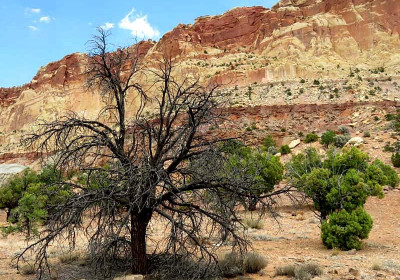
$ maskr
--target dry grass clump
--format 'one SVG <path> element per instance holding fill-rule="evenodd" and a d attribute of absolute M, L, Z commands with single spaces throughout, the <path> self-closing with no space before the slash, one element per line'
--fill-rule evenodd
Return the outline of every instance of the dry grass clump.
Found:
<path fill-rule="evenodd" d="M 264 224 L 262 220 L 261 219 L 257 217 L 258 218 L 254 218 L 251 216 L 249 216 L 245 218 L 243 222 L 244 224 L 247 228 L 256 229 L 262 229 L 264 228 Z"/>
<path fill-rule="evenodd" d="M 304 215 L 305 214 L 301 214 L 301 213 L 297 215 L 296 218 L 297 221 L 304 221 L 306 219 Z"/>
<path fill-rule="evenodd" d="M 236 253 L 231 252 L 233 253 L 228 253 L 223 256 L 223 257 L 219 259 L 218 264 L 224 277 L 231 278 L 244 274 L 244 267 L 243 263 L 244 263 L 243 257 Z"/>
<path fill-rule="evenodd" d="M 260 271 L 266 267 L 268 263 L 266 259 L 261 255 L 255 252 L 251 252 L 247 254 L 244 263 L 244 270 L 248 273 L 256 273 Z"/>
<path fill-rule="evenodd" d="M 295 279 L 298 280 L 310 280 L 314 277 L 305 270 L 297 270 L 299 271 L 295 271 Z"/>
<path fill-rule="evenodd" d="M 31 275 L 36 273 L 36 269 L 34 265 L 34 264 L 27 262 L 20 265 L 19 264 L 18 270 L 21 275 Z"/>
<path fill-rule="evenodd" d="M 316 276 L 322 275 L 323 274 L 323 270 L 322 269 L 319 265 L 312 263 L 308 264 L 305 264 L 298 267 L 295 272 L 295 278 L 299 280 L 307 280 L 311 279 Z"/>
<path fill-rule="evenodd" d="M 161 254 L 152 256 L 149 261 L 149 275 L 145 279 L 158 280 L 173 280 L 200 279 L 209 280 L 220 279 L 221 271 L 215 264 L 210 265 L 207 261 L 199 261 L 195 258 L 190 257 L 186 255 L 168 254 Z"/>
<path fill-rule="evenodd" d="M 287 266 L 282 266 L 277 268 L 275 272 L 275 275 L 278 276 L 284 276 L 295 277 L 295 273 L 296 267 L 293 265 L 285 265 Z"/>
<path fill-rule="evenodd" d="M 289 265 L 277 268 L 275 274 L 277 276 L 284 276 L 293 277 L 294 279 L 301 280 L 309 280 L 315 277 L 323 274 L 323 272 L 322 268 L 318 265 L 313 263 L 308 263 L 310 264 L 297 265 L 297 266 L 293 265 Z"/>
<path fill-rule="evenodd" d="M 288 239 L 287 238 L 279 236 L 280 237 L 271 236 L 264 234 L 253 234 L 248 236 L 255 241 L 275 241 L 284 239 Z"/>
<path fill-rule="evenodd" d="M 84 259 L 84 258 L 81 252 L 66 252 L 68 253 L 64 253 L 58 257 L 60 263 L 65 264 L 70 264 L 81 260 Z"/>
<path fill-rule="evenodd" d="M 261 255 L 255 252 L 250 252 L 244 257 L 236 253 L 226 253 L 223 257 L 219 259 L 218 264 L 221 270 L 224 277 L 231 278 L 241 275 L 245 273 L 256 273 L 264 269 L 267 265 L 267 260 Z"/>
<path fill-rule="evenodd" d="M 377 263 L 374 263 L 371 268 L 372 268 L 372 270 L 378 271 L 382 270 L 382 268 L 381 264 Z"/>
<path fill-rule="evenodd" d="M 341 250 L 336 248 L 333 248 L 331 251 L 331 256 L 338 256 L 340 254 Z"/>

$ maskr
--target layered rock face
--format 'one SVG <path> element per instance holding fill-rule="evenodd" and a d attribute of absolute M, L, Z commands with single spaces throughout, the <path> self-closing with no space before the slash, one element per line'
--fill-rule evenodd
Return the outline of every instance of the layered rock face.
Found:
<path fill-rule="evenodd" d="M 235 78 L 235 83 L 265 82 L 290 79 L 297 77 L 337 77 L 348 71 L 349 67 L 360 65 L 371 67 L 388 66 L 395 74 L 399 69 L 399 30 L 400 1 L 392 0 L 385 1 L 375 0 L 331 0 L 289 1 L 285 0 L 280 2 L 270 10 L 262 7 L 236 8 L 220 16 L 198 18 L 193 25 L 181 25 L 165 35 L 153 49 L 160 51 L 167 46 L 170 54 L 180 56 L 185 60 L 194 56 L 200 59 L 215 58 L 214 66 L 220 62 L 221 67 L 215 67 L 214 73 L 208 74 L 220 76 L 220 81 L 228 82 Z M 235 67 L 223 67 L 231 62 Z"/>
<path fill-rule="evenodd" d="M 131 46 L 138 50 L 147 65 L 153 66 L 165 54 L 173 57 L 181 69 L 200 76 L 204 82 L 213 80 L 228 88 L 235 87 L 246 88 L 255 83 L 261 84 L 294 83 L 300 79 L 311 80 L 318 79 L 333 83 L 343 83 L 356 68 L 359 79 L 384 79 L 398 76 L 400 72 L 400 1 L 396 0 L 283 0 L 270 9 L 258 7 L 235 8 L 219 16 L 208 16 L 199 18 L 191 25 L 180 25 L 163 36 L 157 43 L 150 41 L 142 42 L 137 46 Z M 21 136 L 39 120 L 50 120 L 70 110 L 83 114 L 88 117 L 94 116 L 103 104 L 96 92 L 88 91 L 85 86 L 85 73 L 87 58 L 85 54 L 75 53 L 41 68 L 29 84 L 9 89 L 0 88 L 0 153 L 18 152 L 17 144 Z M 288 99 L 282 86 L 282 97 L 265 99 L 268 106 L 298 103 L 339 103 L 348 101 L 349 95 L 347 90 L 346 100 L 327 98 L 309 95 L 307 99 L 294 99 L 291 93 Z M 393 96 L 392 88 L 388 87 L 387 96 Z M 385 71 L 377 73 L 378 68 Z M 252 105 L 250 98 L 247 105 Z M 375 99 L 384 98 L 378 95 Z"/>

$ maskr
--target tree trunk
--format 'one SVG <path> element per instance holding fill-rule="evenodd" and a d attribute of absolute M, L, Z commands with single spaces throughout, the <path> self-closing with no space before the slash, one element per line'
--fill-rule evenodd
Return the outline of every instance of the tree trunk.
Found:
<path fill-rule="evenodd" d="M 321 211 L 320 216 L 320 220 L 321 224 L 325 221 L 327 221 L 327 218 L 329 214 L 327 212 L 323 211 Z"/>
<path fill-rule="evenodd" d="M 30 237 L 31 233 L 31 227 L 29 218 L 27 218 L 26 221 L 27 235 L 28 239 Z"/>
<path fill-rule="evenodd" d="M 147 264 L 146 245 L 146 234 L 147 226 L 151 218 L 151 212 L 144 213 L 135 215 L 133 212 L 131 215 L 131 241 L 132 265 L 131 269 L 133 274 L 140 274 L 144 275 L 147 274 L 148 268 Z"/>
<path fill-rule="evenodd" d="M 251 211 L 256 211 L 257 209 L 257 198 L 252 198 L 254 197 L 250 198 L 249 197 L 249 201 L 248 210 Z"/>
<path fill-rule="evenodd" d="M 12 210 L 8 209 L 6 211 L 6 221 L 9 222 L 10 216 L 11 215 L 11 211 Z"/>

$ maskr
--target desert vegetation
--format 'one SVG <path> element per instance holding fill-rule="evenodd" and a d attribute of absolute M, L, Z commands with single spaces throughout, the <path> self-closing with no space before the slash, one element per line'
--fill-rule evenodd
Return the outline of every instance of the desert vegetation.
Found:
<path fill-rule="evenodd" d="M 29 169 L 25 170 L 21 175 L 17 175 L 12 178 L 4 185 L 0 189 L 0 209 L 6 210 L 7 216 L 7 221 L 12 224 L 2 228 L 3 233 L 8 234 L 15 232 L 26 232 L 28 238 L 32 235 L 38 235 L 38 226 L 45 223 L 51 211 L 50 205 L 52 205 L 64 203 L 67 198 L 72 195 L 70 187 L 66 184 L 58 185 L 57 182 L 63 178 L 63 175 L 52 166 L 45 166 L 39 174 Z"/>
<path fill-rule="evenodd" d="M 329 248 L 338 248 L 346 250 L 361 248 L 361 239 L 367 238 L 372 226 L 372 219 L 363 207 L 368 197 L 373 196 L 383 197 L 383 186 L 388 185 L 395 187 L 400 182 L 397 173 L 391 168 L 378 160 L 368 163 L 368 155 L 355 148 L 339 150 L 331 149 L 324 158 L 313 148 L 309 148 L 305 153 L 294 156 L 288 164 L 288 175 L 291 179 L 293 184 L 302 191 L 313 201 L 315 210 L 320 218 L 322 225 L 321 229 L 323 243 Z M 333 132 L 326 132 L 330 135 L 324 139 L 332 139 Z"/>
<path fill-rule="evenodd" d="M 229 122 L 220 110 L 225 104 L 240 105 L 239 87 L 225 93 L 215 81 L 206 83 L 192 73 L 175 67 L 177 62 L 166 54 L 153 65 L 145 65 L 137 48 L 122 48 L 113 53 L 108 52 L 110 32 L 100 29 L 89 43 L 91 47 L 85 72 L 88 91 L 100 92 L 100 97 L 105 105 L 93 119 L 73 112 L 59 116 L 56 120 L 39 123 L 39 128 L 22 140 L 25 147 L 42 153 L 44 163 L 39 172 L 29 169 L 9 179 L 0 189 L 0 208 L 7 212 L 7 224 L 1 228 L 3 235 L 24 234 L 27 242 L 14 260 L 16 269 L 23 275 L 35 274 L 42 279 L 57 279 L 57 270 L 79 266 L 95 272 L 93 279 L 108 279 L 127 273 L 145 275 L 150 279 L 211 279 L 230 278 L 257 273 L 263 277 L 267 268 L 270 274 L 298 279 L 310 279 L 328 273 L 318 264 L 310 261 L 292 263 L 285 259 L 285 265 L 271 267 L 269 253 L 260 254 L 262 247 L 253 245 L 258 242 L 274 242 L 287 241 L 286 237 L 265 234 L 273 221 L 280 225 L 281 214 L 276 211 L 283 199 L 293 209 L 285 220 L 308 227 L 318 227 L 318 243 L 334 256 L 373 247 L 365 241 L 370 235 L 374 222 L 366 205 L 368 200 L 383 199 L 386 190 L 397 188 L 399 177 L 388 161 L 382 161 L 351 145 L 351 133 L 372 139 L 378 134 L 374 126 L 383 120 L 381 113 L 368 116 L 374 125 L 359 130 L 356 124 L 324 126 L 322 130 L 309 126 L 303 131 L 278 120 L 270 130 L 262 121 L 248 120 L 240 125 L 240 136 L 220 132 L 220 127 Z M 284 96 L 284 101 L 295 99 L 298 91 L 290 83 L 281 82 L 268 85 L 268 91 L 260 93 L 264 88 L 256 83 L 242 86 L 246 102 L 256 102 L 273 88 Z M 307 85 L 322 98 L 329 96 L 330 102 L 344 92 L 352 91 L 354 85 L 347 81 L 333 86 L 325 81 L 300 79 L 300 84 Z M 393 167 L 400 167 L 400 144 L 388 142 Z M 398 133 L 400 117 L 398 113 L 385 116 L 394 138 Z M 351 82 L 368 83 L 360 76 L 362 71 L 350 69 Z M 369 265 L 375 271 L 392 271 L 383 262 Z M 316 216 L 306 216 L 310 207 Z M 305 239 L 300 232 L 295 242 Z M 60 244 L 60 252 L 54 252 L 54 247 Z M 211 51 L 203 50 L 202 54 L 211 55 Z M 134 110 L 127 97 L 135 103 Z M 199 62 L 197 66 L 209 67 Z M 287 112 L 277 112 L 277 117 Z M 291 226 L 282 222 L 283 227 Z"/>
<path fill-rule="evenodd" d="M 29 171 L 14 179 L 3 189 L 8 195 L 2 205 L 10 209 L 10 221 L 13 225 L 5 228 L 4 233 L 27 229 L 30 236 L 32 229 L 37 237 L 17 256 L 17 269 L 21 266 L 28 254 L 35 255 L 34 266 L 40 278 L 52 269 L 48 251 L 53 243 L 68 240 L 69 250 L 73 250 L 78 236 L 87 239 L 87 254 L 97 271 L 105 277 L 110 277 L 115 270 L 125 271 L 129 270 L 134 274 L 148 274 L 151 270 L 151 262 L 157 259 L 160 264 L 157 270 L 170 269 L 184 261 L 226 273 L 217 256 L 218 244 L 229 242 L 232 257 L 240 259 L 240 271 L 254 272 L 262 268 L 264 262 L 253 254 L 246 255 L 248 241 L 242 233 L 245 227 L 236 211 L 243 205 L 253 211 L 258 204 L 263 209 L 268 209 L 274 196 L 290 192 L 289 188 L 273 189 L 283 176 L 283 167 L 275 156 L 249 148 L 239 142 L 221 138 L 209 138 L 199 132 L 200 128 L 218 122 L 217 108 L 222 99 L 217 85 L 202 86 L 197 79 L 174 76 L 173 61 L 167 57 L 162 58 L 157 69 L 144 68 L 137 52 L 122 48 L 115 54 L 107 53 L 109 32 L 99 29 L 99 33 L 89 42 L 91 47 L 87 71 L 87 82 L 89 90 L 94 87 L 100 89 L 101 96 L 108 105 L 101 110 L 97 118 L 89 119 L 74 113 L 60 117 L 54 121 L 41 123 L 40 128 L 23 140 L 26 145 L 42 151 L 59 151 L 53 158 L 54 163 L 39 174 Z M 149 224 L 153 219 L 162 220 L 168 230 L 166 236 L 157 242 L 157 248 L 150 257 L 147 253 L 147 240 Z M 132 118 L 127 118 L 126 97 L 132 93 L 138 101 L 138 109 Z M 205 272 L 202 268 L 187 270 L 186 277 L 200 279 Z M 136 82 L 139 75 L 147 75 L 154 93 L 145 85 Z M 155 106 L 154 113 L 149 115 L 144 111 L 150 106 Z"/>

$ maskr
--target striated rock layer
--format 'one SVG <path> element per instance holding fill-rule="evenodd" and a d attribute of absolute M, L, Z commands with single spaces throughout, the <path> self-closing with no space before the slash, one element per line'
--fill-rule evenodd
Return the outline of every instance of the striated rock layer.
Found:
<path fill-rule="evenodd" d="M 165 54 L 172 56 L 178 63 L 181 70 L 199 75 L 203 81 L 214 80 L 228 88 L 237 85 L 246 89 L 252 83 L 267 84 L 290 82 L 314 79 L 344 81 L 356 68 L 359 79 L 385 79 L 400 75 L 400 1 L 396 0 L 283 0 L 270 9 L 259 7 L 234 8 L 223 15 L 200 17 L 191 25 L 180 25 L 166 34 L 156 43 L 152 41 L 140 42 L 138 48 L 146 64 L 152 66 Z M 41 68 L 31 82 L 20 87 L 8 88 L 0 88 L 0 152 L 14 152 L 20 137 L 40 119 L 49 120 L 70 109 L 89 117 L 94 115 L 103 105 L 97 94 L 86 90 L 84 73 L 87 56 L 81 53 L 74 53 Z M 284 97 L 276 99 L 281 105 L 288 101 Z M 274 99 L 268 99 L 268 105 L 274 105 Z M 338 97 L 334 103 L 346 102 Z M 316 96 L 314 103 L 322 103 Z M 397 93 L 388 93 L 391 97 Z"/>

